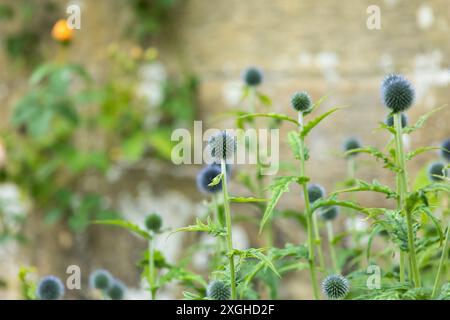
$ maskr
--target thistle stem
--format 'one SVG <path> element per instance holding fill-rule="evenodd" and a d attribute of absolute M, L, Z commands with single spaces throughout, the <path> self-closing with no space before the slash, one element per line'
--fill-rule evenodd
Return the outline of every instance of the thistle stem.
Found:
<path fill-rule="evenodd" d="M 354 180 L 355 178 L 356 165 L 355 161 L 354 156 L 349 156 L 347 162 L 347 167 L 348 177 L 350 180 Z"/>
<path fill-rule="evenodd" d="M 260 140 L 256 139 L 256 184 L 258 196 L 261 198 L 265 198 L 264 190 L 263 185 L 264 185 L 264 181 L 262 173 L 261 174 L 262 168 L 260 154 L 260 146 L 259 141 Z M 273 222 L 271 217 L 266 223 L 267 227 L 265 229 L 266 237 L 266 241 L 268 248 L 273 246 L 274 231 L 273 233 Z M 256 112 L 257 93 L 255 87 L 249 87 L 249 112 L 252 113 Z M 265 210 L 265 205 L 262 209 L 262 215 Z M 257 128 L 256 123 L 252 122 L 255 128 Z"/>
<path fill-rule="evenodd" d="M 227 187 L 227 176 L 225 159 L 221 159 L 221 170 L 223 175 L 222 178 L 222 187 L 224 202 L 224 207 L 226 224 L 227 232 L 227 248 L 229 259 L 230 276 L 231 298 L 233 300 L 237 299 L 236 292 L 235 269 L 234 263 L 233 246 L 232 238 L 231 221 L 231 216 L 229 202 L 229 197 Z"/>
<path fill-rule="evenodd" d="M 304 196 L 305 204 L 305 211 L 307 227 L 308 245 L 308 259 L 312 285 L 313 289 L 314 298 L 318 300 L 320 299 L 318 286 L 317 281 L 316 269 L 315 262 L 315 257 L 314 234 L 313 215 L 311 211 L 309 197 L 307 187 L 307 182 L 302 182 L 302 188 Z M 299 147 L 300 151 L 300 175 L 305 177 L 305 161 L 304 138 L 300 136 L 300 143 Z M 303 117 L 301 112 L 299 112 L 299 116 L 300 130 L 303 122 Z"/>
<path fill-rule="evenodd" d="M 399 265 L 400 281 L 401 283 L 405 283 L 405 272 L 406 274 L 405 265 L 405 260 L 406 256 L 405 252 L 400 249 L 399 250 Z M 396 189 L 398 194 L 400 194 L 402 189 L 400 176 L 398 173 L 396 176 Z M 401 212 L 402 208 L 402 201 L 401 196 L 397 197 L 397 210 Z M 397 160 L 397 165 L 398 163 L 398 158 Z"/>
<path fill-rule="evenodd" d="M 150 288 L 151 298 L 152 300 L 156 300 L 156 294 L 157 290 L 155 284 L 155 272 L 154 251 L 154 234 L 152 234 L 152 239 L 149 240 L 149 248 L 148 246 L 149 254 L 149 263 L 148 276 L 148 280 Z"/>
<path fill-rule="evenodd" d="M 216 215 L 216 223 L 222 227 L 223 227 L 222 218 L 221 220 L 219 203 L 218 199 L 218 195 L 217 194 L 213 194 L 212 197 Z M 217 247 L 218 251 L 216 255 L 219 261 L 222 252 L 224 248 L 223 242 L 223 238 L 221 237 L 217 237 Z"/>
<path fill-rule="evenodd" d="M 421 286 L 419 271 L 417 265 L 415 245 L 414 240 L 413 221 L 411 213 L 405 206 L 407 192 L 408 187 L 405 161 L 403 145 L 402 134 L 401 114 L 395 112 L 394 116 L 396 145 L 396 159 L 399 170 L 398 175 L 400 209 L 405 212 L 407 225 L 409 258 L 411 267 L 411 274 L 416 288 Z"/>
<path fill-rule="evenodd" d="M 314 232 L 315 240 L 314 238 L 315 245 L 317 249 L 317 255 L 319 260 L 319 264 L 322 269 L 325 269 L 325 262 L 323 253 L 321 245 L 322 243 L 320 233 L 319 231 L 317 218 L 316 214 L 313 213 L 312 216 L 312 220 L 314 228 Z"/>
<path fill-rule="evenodd" d="M 401 249 L 400 252 L 399 263 L 400 281 L 401 283 L 405 283 L 405 254 Z"/>
<path fill-rule="evenodd" d="M 444 264 L 444 261 L 448 253 L 447 254 L 447 249 L 449 240 L 450 228 L 450 223 L 449 221 L 447 228 L 446 234 L 445 241 L 443 245 L 442 252 L 440 259 L 436 276 L 433 287 L 432 296 L 430 297 L 435 298 L 438 286 L 440 281 L 440 277 L 442 272 L 442 268 Z"/>
<path fill-rule="evenodd" d="M 336 254 L 334 244 L 333 242 L 334 240 L 333 226 L 331 221 L 326 221 L 328 240 L 330 253 L 333 269 L 336 274 L 340 274 L 339 268 L 337 262 Z"/>

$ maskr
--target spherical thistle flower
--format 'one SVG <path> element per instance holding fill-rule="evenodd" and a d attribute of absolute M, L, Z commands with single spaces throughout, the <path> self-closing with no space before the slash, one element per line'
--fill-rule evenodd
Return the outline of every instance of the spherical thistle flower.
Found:
<path fill-rule="evenodd" d="M 320 217 L 325 220 L 334 220 L 337 216 L 339 212 L 339 207 L 337 206 L 331 206 L 327 207 L 324 207 L 320 212 Z"/>
<path fill-rule="evenodd" d="M 442 148 L 441 152 L 441 156 L 448 162 L 450 162 L 450 138 L 447 138 L 442 144 L 441 148 Z"/>
<path fill-rule="evenodd" d="M 101 290 L 105 290 L 109 288 L 113 280 L 113 278 L 110 272 L 104 269 L 98 269 L 91 273 L 89 280 L 90 286 L 95 289 Z"/>
<path fill-rule="evenodd" d="M 111 285 L 107 291 L 107 295 L 113 300 L 122 300 L 124 296 L 126 288 L 126 286 L 120 281 L 116 279 L 114 279 Z"/>
<path fill-rule="evenodd" d="M 387 117 L 385 122 L 387 126 L 392 127 L 394 127 L 394 118 L 392 114 L 389 114 Z M 406 115 L 407 114 L 401 113 L 401 124 L 402 128 L 406 127 L 408 124 L 408 119 Z"/>
<path fill-rule="evenodd" d="M 62 282 L 59 278 L 50 275 L 42 278 L 39 282 L 37 286 L 36 294 L 39 300 L 57 300 L 61 298 L 64 294 L 65 290 L 64 291 L 64 286 Z"/>
<path fill-rule="evenodd" d="M 242 77 L 244 82 L 249 86 L 257 86 L 261 84 L 263 80 L 263 74 L 262 70 L 256 67 L 249 67 L 243 72 L 243 76 Z"/>
<path fill-rule="evenodd" d="M 222 189 L 222 182 L 219 183 L 213 186 L 209 186 L 209 185 L 213 180 L 213 179 L 221 173 L 221 168 L 219 165 L 213 164 L 215 165 L 209 165 L 201 169 L 197 175 L 197 181 L 196 179 L 198 189 L 203 193 L 207 194 L 208 193 L 216 193 L 221 191 Z"/>
<path fill-rule="evenodd" d="M 224 130 L 214 135 L 210 136 L 208 143 L 208 146 L 212 157 L 215 161 L 219 162 L 223 159 L 224 160 L 231 158 L 236 150 L 236 141 L 235 137 L 231 135 Z"/>
<path fill-rule="evenodd" d="M 346 152 L 357 149 L 361 148 L 362 146 L 360 142 L 357 138 L 353 137 L 351 137 L 344 141 L 343 147 L 343 151 Z M 357 155 L 359 153 L 357 152 L 353 152 L 355 153 L 350 153 L 346 156 L 348 157 L 352 157 Z"/>
<path fill-rule="evenodd" d="M 212 299 L 217 300 L 229 300 L 231 296 L 231 291 L 229 286 L 224 282 L 219 280 L 215 280 L 215 281 L 210 282 L 207 288 L 207 296 Z"/>
<path fill-rule="evenodd" d="M 321 185 L 317 184 L 309 184 L 307 190 L 310 203 L 313 203 L 324 196 L 325 194 L 325 190 Z"/>
<path fill-rule="evenodd" d="M 145 219 L 145 225 L 147 229 L 152 231 L 154 232 L 158 232 L 162 226 L 162 219 L 160 215 L 156 213 L 152 213 L 148 215 L 147 215 Z"/>
<path fill-rule="evenodd" d="M 406 111 L 411 106 L 413 102 L 415 97 L 415 93 L 413 88 L 410 82 L 402 76 L 395 74 L 393 74 L 386 77 L 383 81 L 381 87 L 381 92 L 382 98 L 384 105 L 390 109 L 393 113 L 397 113 Z"/>
<path fill-rule="evenodd" d="M 306 92 L 297 92 L 292 95 L 291 100 L 291 105 L 296 111 L 301 112 L 307 112 L 311 110 L 312 106 L 312 101 L 310 95 Z"/>
<path fill-rule="evenodd" d="M 445 167 L 447 166 L 442 162 L 434 162 L 429 166 L 428 171 L 429 180 L 437 182 L 445 180 L 444 179 L 444 177 L 448 177 L 448 171 Z"/>
<path fill-rule="evenodd" d="M 348 294 L 350 290 L 350 283 L 346 278 L 341 275 L 331 275 L 326 277 L 322 283 L 322 289 L 324 294 L 330 299 L 341 299 L 345 298 Z"/>

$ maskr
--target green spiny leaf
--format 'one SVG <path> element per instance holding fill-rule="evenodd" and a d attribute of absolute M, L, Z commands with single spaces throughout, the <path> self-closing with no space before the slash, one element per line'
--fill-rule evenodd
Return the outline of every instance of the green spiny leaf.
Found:
<path fill-rule="evenodd" d="M 123 220 L 97 220 L 92 222 L 93 224 L 110 225 L 120 227 L 125 229 L 142 237 L 145 239 L 150 240 L 152 239 L 152 236 L 146 231 L 142 229 L 138 226 L 130 222 Z"/>
<path fill-rule="evenodd" d="M 293 118 L 290 117 L 282 114 L 272 113 L 249 113 L 247 114 L 242 115 L 237 119 L 245 119 L 259 117 L 267 117 L 290 122 L 296 124 L 297 126 L 299 125 L 298 121 Z"/>
<path fill-rule="evenodd" d="M 438 147 L 422 147 L 420 148 L 419 148 L 406 154 L 405 158 L 406 158 L 407 162 L 408 161 L 412 159 L 416 156 L 425 152 L 433 150 L 439 150 L 442 148 Z"/>
<path fill-rule="evenodd" d="M 302 158 L 301 151 L 301 139 L 299 134 L 298 131 L 292 131 L 288 133 L 288 142 L 290 147 L 293 152 L 294 156 L 294 158 L 299 160 Z"/>
<path fill-rule="evenodd" d="M 377 159 L 378 160 L 382 160 L 384 164 L 384 167 L 396 172 L 399 170 L 395 163 L 385 154 L 376 148 L 372 147 L 367 147 L 363 148 L 359 148 L 350 150 L 345 153 L 345 155 L 349 155 L 355 153 L 367 153 L 371 155 Z"/>
<path fill-rule="evenodd" d="M 320 123 L 320 122 L 333 113 L 341 109 L 342 109 L 342 107 L 338 107 L 330 110 L 321 115 L 310 121 L 304 125 L 301 131 L 301 135 L 303 138 L 307 136 L 312 129 Z"/>
<path fill-rule="evenodd" d="M 333 195 L 343 193 L 352 192 L 367 191 L 371 191 L 386 194 L 387 198 L 398 198 L 398 194 L 393 190 L 389 187 L 381 184 L 377 181 L 375 180 L 370 183 L 360 180 L 355 180 L 357 186 L 343 190 L 339 190 L 333 193 Z"/>
<path fill-rule="evenodd" d="M 226 230 L 220 225 L 213 222 L 212 221 L 210 217 L 208 217 L 206 223 L 203 222 L 198 218 L 197 217 L 196 224 L 185 227 L 179 228 L 171 232 L 168 236 L 168 237 L 173 234 L 179 232 L 183 232 L 185 231 L 190 232 L 194 231 L 195 232 L 206 232 L 211 234 L 215 236 L 225 236 L 226 234 Z"/>
<path fill-rule="evenodd" d="M 272 191 L 272 195 L 264 213 L 260 226 L 260 234 L 265 224 L 270 218 L 277 203 L 281 197 L 283 193 L 288 192 L 289 190 L 289 184 L 300 179 L 296 176 L 286 176 L 284 177 L 280 177 L 276 178 L 273 184 L 268 187 Z"/>
<path fill-rule="evenodd" d="M 270 199 L 266 199 L 249 197 L 229 197 L 230 202 L 243 203 L 248 203 L 261 202 L 265 202 L 270 201 Z"/>
<path fill-rule="evenodd" d="M 421 128 L 430 116 L 436 112 L 441 110 L 446 107 L 447 107 L 447 105 L 443 105 L 443 106 L 436 108 L 430 111 L 419 118 L 419 119 L 413 126 L 409 127 L 403 129 L 403 133 L 409 134 Z"/>
<path fill-rule="evenodd" d="M 221 182 L 223 177 L 223 173 L 218 174 L 215 178 L 214 176 L 214 178 L 208 186 L 212 187 L 213 186 L 217 185 Z"/>
<path fill-rule="evenodd" d="M 236 248 L 233 252 L 233 255 L 238 256 L 239 256 L 244 259 L 249 258 L 253 258 L 257 259 L 265 264 L 265 266 L 270 268 L 276 275 L 280 277 L 280 276 L 272 262 L 269 257 L 263 254 L 262 251 L 264 249 L 260 249 L 250 248 L 251 249 L 241 250 L 236 250 Z"/>

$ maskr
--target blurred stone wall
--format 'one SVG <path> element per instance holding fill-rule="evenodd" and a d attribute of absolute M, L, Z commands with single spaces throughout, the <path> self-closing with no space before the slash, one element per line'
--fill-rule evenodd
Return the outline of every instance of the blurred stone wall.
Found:
<path fill-rule="evenodd" d="M 387 114 L 379 101 L 379 83 L 387 72 L 401 72 L 417 87 L 417 101 L 408 114 L 412 123 L 434 107 L 449 103 L 450 15 L 447 0 L 424 1 L 418 0 L 350 0 L 346 1 L 284 0 L 279 1 L 263 0 L 180 0 L 158 44 L 162 60 L 173 75 L 184 69 L 193 72 L 200 78 L 200 119 L 205 121 L 204 127 L 232 127 L 232 120 L 219 123 L 211 121 L 220 113 L 240 106 L 241 71 L 251 65 L 260 66 L 265 71 L 265 80 L 260 89 L 273 99 L 273 111 L 295 116 L 289 105 L 290 94 L 298 90 L 308 90 L 315 100 L 329 93 L 321 111 L 336 105 L 345 105 L 350 107 L 333 115 L 315 130 L 308 139 L 311 157 L 307 169 L 314 181 L 325 185 L 328 190 L 345 178 L 346 165 L 339 151 L 345 137 L 357 136 L 365 143 L 383 148 L 389 136 L 374 130 Z M 124 232 L 96 227 L 80 239 L 73 239 L 62 226 L 53 227 L 43 226 L 38 217 L 31 217 L 28 229 L 33 242 L 22 251 L 16 247 L 0 257 L 0 274 L 14 280 L 19 264 L 37 265 L 40 274 L 55 273 L 63 277 L 67 264 L 80 264 L 87 270 L 96 267 L 109 268 L 131 287 L 138 287 L 139 275 L 134 263 L 145 245 Z M 159 208 L 172 228 L 186 224 L 199 212 L 201 196 L 194 188 L 196 168 L 173 168 L 150 159 L 146 165 L 121 174 L 118 181 L 102 187 L 125 213 L 136 221 L 143 220 L 138 211 L 145 213 Z M 118 0 L 85 1 L 78 1 L 82 9 L 82 30 L 78 32 L 69 54 L 72 61 L 84 64 L 100 80 L 107 65 L 104 61 L 105 48 L 113 41 L 125 47 L 132 45 L 123 30 L 131 17 L 128 7 Z M 27 74 L 12 68 L 2 52 L 0 58 L 0 82 L 1 124 L 7 122 L 8 106 L 18 99 L 26 87 Z M 450 112 L 448 108 L 431 118 L 424 128 L 411 136 L 410 149 L 426 145 L 437 145 L 450 134 L 448 123 Z M 368 157 L 360 156 L 357 176 L 368 180 L 375 179 L 392 185 L 392 175 Z M 297 228 L 281 220 L 278 225 L 280 245 L 285 241 L 298 241 L 303 238 Z M 302 278 L 289 282 L 281 296 L 289 298 L 305 298 L 310 294 L 297 285 L 309 281 Z M 369 30 L 365 24 L 369 16 L 366 11 L 369 5 L 378 5 L 381 10 L 381 30 Z M 417 170 L 436 157 L 436 153 L 428 153 L 418 157 L 409 164 L 413 179 Z M 292 188 L 293 192 L 282 199 L 281 207 L 302 207 L 299 189 Z M 369 206 L 394 205 L 377 196 L 366 194 L 359 199 Z M 283 141 L 290 125 L 282 125 L 281 159 L 290 160 L 290 152 Z M 252 245 L 260 242 L 254 228 L 246 228 Z M 182 237 L 171 248 L 173 260 L 180 253 Z M 0 297 L 19 297 L 16 289 L 6 293 L 0 290 Z M 48 38 L 46 50 L 51 57 L 55 46 Z M 138 290 L 131 297 L 144 297 L 144 293 Z M 234 183 L 231 188 L 237 193 L 241 189 Z M 170 248 L 168 242 L 161 242 L 161 248 Z M 179 293 L 168 293 L 166 297 L 179 297 Z"/>

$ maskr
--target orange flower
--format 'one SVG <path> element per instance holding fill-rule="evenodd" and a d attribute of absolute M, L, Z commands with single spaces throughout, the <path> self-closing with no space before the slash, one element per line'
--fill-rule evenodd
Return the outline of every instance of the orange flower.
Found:
<path fill-rule="evenodd" d="M 52 30 L 51 34 L 54 39 L 61 42 L 67 42 L 71 40 L 73 36 L 73 30 L 68 27 L 65 19 L 59 19 L 55 24 L 52 29 Z"/>

